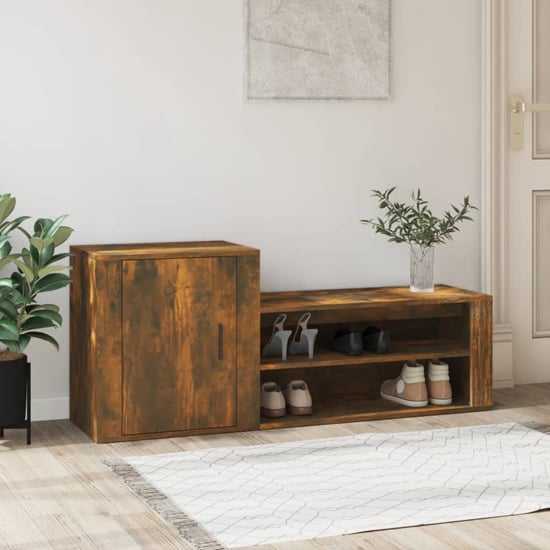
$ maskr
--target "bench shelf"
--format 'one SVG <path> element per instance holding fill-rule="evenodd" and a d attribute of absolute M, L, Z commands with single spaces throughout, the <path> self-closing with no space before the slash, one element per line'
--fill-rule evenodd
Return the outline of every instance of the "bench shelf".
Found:
<path fill-rule="evenodd" d="M 288 316 L 284 327 L 292 329 L 305 311 L 311 312 L 310 328 L 319 328 L 314 357 L 310 360 L 304 355 L 289 355 L 287 361 L 274 357 L 263 357 L 260 363 L 260 382 L 274 381 L 283 387 L 292 380 L 305 380 L 312 394 L 314 413 L 309 416 L 287 416 L 275 419 L 261 418 L 259 427 L 263 429 L 459 412 L 488 409 L 492 406 L 492 301 L 489 295 L 441 285 L 432 293 L 411 293 L 408 287 L 400 287 L 261 293 L 260 305 L 261 345 L 270 338 L 274 320 L 283 312 Z M 380 398 L 379 389 L 382 382 L 398 375 L 405 361 L 413 359 L 425 364 L 432 358 L 438 358 L 448 363 L 453 391 L 453 403 L 447 406 L 405 407 Z M 339 327 L 362 332 L 369 324 L 390 331 L 392 342 L 390 354 L 366 352 L 360 356 L 350 356 L 328 350 L 328 341 Z"/>

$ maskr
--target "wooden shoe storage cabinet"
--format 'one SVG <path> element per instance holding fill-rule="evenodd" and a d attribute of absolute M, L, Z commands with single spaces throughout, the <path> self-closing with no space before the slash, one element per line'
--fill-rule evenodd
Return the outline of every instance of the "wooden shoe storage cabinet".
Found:
<path fill-rule="evenodd" d="M 71 246 L 72 276 L 70 314 L 70 416 L 72 421 L 97 442 L 104 442 L 253 429 L 258 427 L 259 255 L 258 250 L 220 241 L 212 242 Z"/>
<path fill-rule="evenodd" d="M 441 285 L 431 294 L 414 294 L 406 287 L 263 293 L 259 291 L 259 250 L 222 241 L 208 242 L 118 245 L 71 246 L 73 273 L 71 289 L 71 406 L 71 420 L 97 442 L 118 441 L 354 421 L 479 410 L 492 407 L 492 321 L 491 296 Z M 404 361 L 412 358 L 423 363 L 436 357 L 448 362 L 454 399 L 452 405 L 409 408 L 379 398 L 380 383 L 399 374 Z M 312 315 L 308 326 L 319 329 L 313 360 L 304 355 L 290 355 L 285 363 L 277 357 L 260 358 L 261 347 L 269 338 L 275 318 L 281 313 L 287 314 L 286 328 L 293 329 L 302 313 L 310 311 Z M 283 386 L 294 379 L 306 380 L 313 398 L 313 415 L 269 419 L 260 417 L 259 391 L 261 382 L 274 381 Z M 338 327 L 361 331 L 370 324 L 391 331 L 392 351 L 386 355 L 370 353 L 355 357 L 327 351 L 327 343 Z"/>
<path fill-rule="evenodd" d="M 262 343 L 268 340 L 276 314 L 283 312 L 287 314 L 286 328 L 293 327 L 303 311 L 310 311 L 312 315 L 309 326 L 319 328 L 314 357 L 311 361 L 304 355 L 289 355 L 286 362 L 268 357 L 261 360 L 261 382 L 274 381 L 284 387 L 290 380 L 301 379 L 307 383 L 312 395 L 314 414 L 310 416 L 287 416 L 275 419 L 261 418 L 260 428 L 273 428 L 447 413 L 487 409 L 492 406 L 492 299 L 488 295 L 446 286 L 437 286 L 434 293 L 411 293 L 408 287 L 263 293 L 261 297 L 261 325 Z M 429 358 L 439 358 L 449 364 L 453 401 L 452 405 L 411 408 L 381 399 L 378 391 L 383 381 L 398 376 L 405 361 L 412 358 L 426 365 Z M 327 350 L 327 342 L 339 327 L 361 332 L 370 325 L 389 330 L 392 338 L 391 352 L 385 355 L 366 352 L 360 356 L 349 356 Z"/>

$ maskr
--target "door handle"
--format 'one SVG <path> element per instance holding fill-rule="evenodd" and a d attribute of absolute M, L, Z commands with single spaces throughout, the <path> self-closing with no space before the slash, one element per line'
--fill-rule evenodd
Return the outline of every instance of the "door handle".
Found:
<path fill-rule="evenodd" d="M 510 113 L 510 146 L 512 150 L 521 150 L 524 146 L 524 113 L 529 112 L 550 112 L 550 103 L 526 103 L 522 96 L 512 96 L 510 99 L 509 109 Z"/>
<path fill-rule="evenodd" d="M 221 361 L 223 360 L 223 324 L 219 323 L 221 324 L 218 324 L 218 360 Z"/>
<path fill-rule="evenodd" d="M 513 96 L 511 103 L 511 109 L 510 109 L 512 113 L 537 112 L 550 112 L 550 103 L 526 103 L 521 96 Z"/>

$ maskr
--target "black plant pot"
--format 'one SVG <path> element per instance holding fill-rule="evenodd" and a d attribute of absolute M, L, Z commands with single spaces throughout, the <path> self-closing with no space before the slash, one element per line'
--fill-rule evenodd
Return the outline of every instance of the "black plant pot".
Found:
<path fill-rule="evenodd" d="M 27 443 L 30 444 L 30 364 L 27 360 L 27 356 L 23 356 L 12 360 L 4 360 L 0 361 L 0 437 L 4 437 L 4 428 L 23 428 L 27 429 Z"/>

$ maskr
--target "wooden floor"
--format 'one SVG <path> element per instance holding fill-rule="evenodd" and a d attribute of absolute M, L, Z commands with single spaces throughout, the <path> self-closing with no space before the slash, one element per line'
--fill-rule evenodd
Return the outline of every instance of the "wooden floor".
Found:
<path fill-rule="evenodd" d="M 174 452 L 217 446 L 244 445 L 301 440 L 369 432 L 392 432 L 511 422 L 534 422 L 550 424 L 550 384 L 537 384 L 495 391 L 495 408 L 489 411 L 469 413 L 256 432 L 110 444 L 95 444 L 68 421 L 37 422 L 33 424 L 33 444 L 26 446 L 24 430 L 6 430 L 5 439 L 0 441 L 0 548 L 27 549 L 99 548 L 120 550 L 130 548 L 189 549 L 194 548 L 185 542 L 135 495 L 102 463 L 101 459 L 147 454 Z M 365 549 L 497 549 L 501 550 L 550 549 L 550 510 L 526 515 L 373 532 L 339 537 L 256 547 L 264 550 Z"/>

